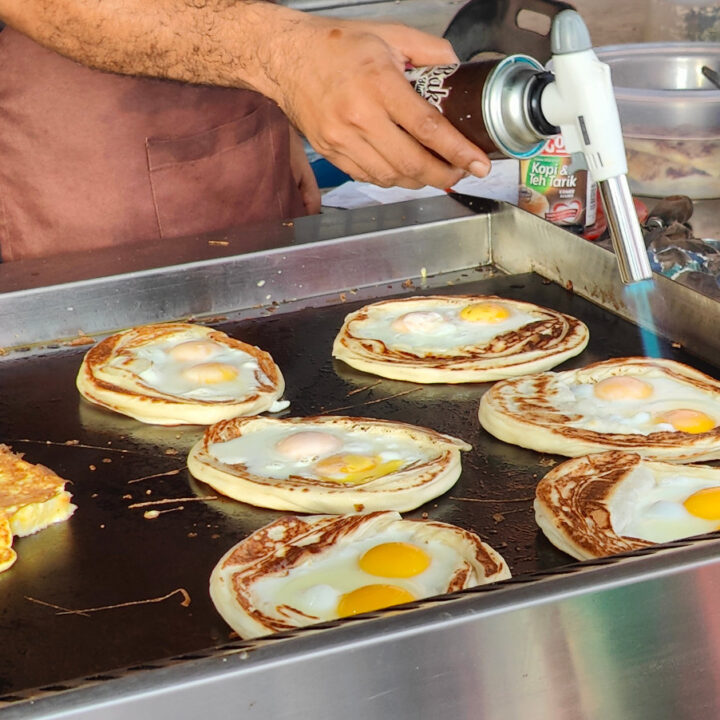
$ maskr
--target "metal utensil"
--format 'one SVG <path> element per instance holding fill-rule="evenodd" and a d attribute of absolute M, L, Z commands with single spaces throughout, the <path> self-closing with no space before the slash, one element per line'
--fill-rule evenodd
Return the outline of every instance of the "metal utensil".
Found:
<path fill-rule="evenodd" d="M 703 66 L 701 69 L 702 74 L 708 79 L 716 86 L 720 89 L 720 73 L 707 66 Z"/>

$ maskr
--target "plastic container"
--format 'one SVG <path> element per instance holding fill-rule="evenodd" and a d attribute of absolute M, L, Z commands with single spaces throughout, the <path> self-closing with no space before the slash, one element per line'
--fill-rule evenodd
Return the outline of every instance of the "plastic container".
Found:
<path fill-rule="evenodd" d="M 643 39 L 647 42 L 687 41 L 710 42 L 720 42 L 720 3 L 714 0 L 649 0 L 646 19 L 643 29 L 644 34 Z"/>
<path fill-rule="evenodd" d="M 630 186 L 633 194 L 657 197 L 683 193 L 695 199 L 720 197 L 720 91 L 702 73 L 703 65 L 720 71 L 720 43 L 647 43 L 601 47 L 594 50 L 599 58 L 610 66 L 627 154 Z"/>

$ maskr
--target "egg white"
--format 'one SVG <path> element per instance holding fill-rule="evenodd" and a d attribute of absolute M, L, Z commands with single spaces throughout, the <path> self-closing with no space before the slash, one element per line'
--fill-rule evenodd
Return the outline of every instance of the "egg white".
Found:
<path fill-rule="evenodd" d="M 605 400 L 594 395 L 594 383 L 575 383 L 561 380 L 554 387 L 552 402 L 554 408 L 569 415 L 582 415 L 567 424 L 571 427 L 591 430 L 596 432 L 645 435 L 662 431 L 676 431 L 669 423 L 657 423 L 653 420 L 658 414 L 674 409 L 693 409 L 703 412 L 720 423 L 720 403 L 711 396 L 690 385 L 681 383 L 669 378 L 637 376 L 652 386 L 653 391 L 649 398 L 639 399 Z"/>
<path fill-rule="evenodd" d="M 617 535 L 637 538 L 652 542 L 660 543 L 715 531 L 720 527 L 720 522 L 695 517 L 684 507 L 683 502 L 691 495 L 699 490 L 718 486 L 718 481 L 683 474 L 683 468 L 679 466 L 676 474 L 659 478 L 646 466 L 642 465 L 632 471 L 615 490 L 608 503 L 612 528 Z"/>
<path fill-rule="evenodd" d="M 328 550 L 291 569 L 286 575 L 264 577 L 252 585 L 253 602 L 259 610 L 266 610 L 274 614 L 276 607 L 286 605 L 323 621 L 337 618 L 337 605 L 342 595 L 363 586 L 375 584 L 389 584 L 406 589 L 417 599 L 445 593 L 455 571 L 465 563 L 462 557 L 455 549 L 443 543 L 419 541 L 409 532 L 387 532 L 349 543 L 339 543 Z M 389 578 L 370 574 L 362 570 L 358 563 L 360 557 L 372 547 L 388 542 L 406 542 L 417 546 L 430 556 L 430 564 L 422 573 L 410 578 Z"/>
<path fill-rule="evenodd" d="M 393 329 L 392 325 L 397 320 L 408 313 L 408 305 L 390 309 L 386 304 L 378 307 L 369 306 L 367 319 L 353 324 L 352 330 L 354 337 L 379 340 L 390 350 L 409 351 L 426 351 L 435 354 L 441 354 L 465 347 L 485 345 L 497 336 L 520 328 L 539 319 L 502 302 L 492 301 L 492 304 L 500 305 L 509 310 L 510 316 L 498 322 L 474 322 L 460 318 L 461 306 L 440 307 L 435 303 L 426 306 L 421 303 L 415 303 L 411 314 L 430 312 L 439 314 L 442 318 L 440 322 L 430 324 L 426 331 L 403 332 Z M 482 304 L 479 300 L 476 304 Z"/>
<path fill-rule="evenodd" d="M 227 465 L 243 464 L 251 474 L 282 480 L 294 475 L 312 478 L 320 478 L 312 470 L 312 466 L 325 457 L 340 454 L 360 455 L 367 457 L 379 457 L 381 461 L 402 460 L 405 467 L 417 462 L 430 460 L 433 456 L 412 440 L 384 434 L 374 434 L 359 430 L 355 431 L 305 423 L 296 429 L 285 426 L 269 427 L 222 442 L 209 444 L 209 452 L 214 458 Z M 337 438 L 338 444 L 329 451 L 313 454 L 311 449 L 305 457 L 297 458 L 284 455 L 276 449 L 277 444 L 291 435 L 314 430 Z"/>
<path fill-rule="evenodd" d="M 256 359 L 241 350 L 208 340 L 206 342 L 214 347 L 215 351 L 210 355 L 197 360 L 181 361 L 174 358 L 170 353 L 173 348 L 189 339 L 184 336 L 144 344 L 133 351 L 134 356 L 129 366 L 126 359 L 121 360 L 125 367 L 129 367 L 145 385 L 166 394 L 186 399 L 221 402 L 246 397 L 262 382 L 269 382 L 260 369 Z M 197 365 L 210 362 L 228 365 L 237 370 L 237 376 L 230 380 L 216 383 L 196 383 L 184 376 L 183 372 Z"/>

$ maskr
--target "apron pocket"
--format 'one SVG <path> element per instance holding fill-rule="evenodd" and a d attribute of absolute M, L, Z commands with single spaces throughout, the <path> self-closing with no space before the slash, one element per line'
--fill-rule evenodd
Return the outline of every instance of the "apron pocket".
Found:
<path fill-rule="evenodd" d="M 284 218 L 288 208 L 287 197 L 292 184 L 289 162 L 289 138 L 288 121 L 276 105 L 258 96 L 259 104 L 243 117 L 203 132 L 179 138 L 147 138 L 146 146 L 150 180 L 160 236 L 166 238 L 202 233 L 261 220 Z"/>

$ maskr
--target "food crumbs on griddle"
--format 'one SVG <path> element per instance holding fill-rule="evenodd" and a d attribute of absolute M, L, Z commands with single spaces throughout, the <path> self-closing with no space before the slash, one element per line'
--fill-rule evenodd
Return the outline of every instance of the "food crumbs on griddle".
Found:
<path fill-rule="evenodd" d="M 340 293 L 339 298 L 342 303 L 346 302 L 347 298 L 347 297 L 345 293 Z"/>
<path fill-rule="evenodd" d="M 543 285 L 548 285 L 552 283 L 552 281 L 547 279 L 544 279 L 541 281 Z"/>
<path fill-rule="evenodd" d="M 79 346 L 91 344 L 95 344 L 95 339 L 80 332 L 78 337 L 74 338 L 67 343 L 67 345 L 72 346 Z"/>
<path fill-rule="evenodd" d="M 96 470 L 96 466 L 92 464 L 88 466 L 88 467 L 90 471 L 94 471 Z"/>
<path fill-rule="evenodd" d="M 414 287 L 414 283 L 412 279 L 406 279 L 406 280 L 402 282 L 402 287 L 408 289 L 409 289 Z"/>
<path fill-rule="evenodd" d="M 672 342 L 671 344 L 672 348 L 677 349 L 678 349 L 682 348 L 682 344 L 678 342 Z"/>
<path fill-rule="evenodd" d="M 0 348 L 0 356 L 4 356 L 4 355 L 8 354 L 8 351 L 6 349 L 2 348 Z"/>
<path fill-rule="evenodd" d="M 422 519 L 427 519 L 429 518 L 429 514 L 427 512 L 423 512 L 421 515 Z"/>
<path fill-rule="evenodd" d="M 132 495 L 130 494 L 126 494 L 121 497 L 124 499 L 132 499 Z"/>
<path fill-rule="evenodd" d="M 64 445 L 68 446 L 72 446 L 79 445 L 79 440 L 68 440 L 66 441 L 65 441 Z"/>
<path fill-rule="evenodd" d="M 102 458 L 102 463 L 108 464 L 112 462 L 112 459 L 107 457 L 106 458 Z"/>
<path fill-rule="evenodd" d="M 282 226 L 287 227 L 292 227 L 294 226 L 294 222 L 290 221 L 288 221 L 282 223 Z"/>
<path fill-rule="evenodd" d="M 177 453 L 179 452 L 175 449 L 171 448 L 167 448 L 164 452 L 165 455 L 169 455 L 170 456 L 179 454 Z"/>
<path fill-rule="evenodd" d="M 229 241 L 223 240 L 211 240 L 207 243 L 211 246 L 227 246 L 230 244 Z"/>
<path fill-rule="evenodd" d="M 91 496 L 91 498 L 96 498 L 98 497 L 98 493 L 92 493 Z"/>
<path fill-rule="evenodd" d="M 51 603 L 34 598 L 29 596 L 25 596 L 25 600 L 57 610 L 59 615 L 87 615 L 94 612 L 124 608 L 140 605 L 158 603 L 166 600 L 178 594 L 182 596 L 181 607 L 188 607 L 191 603 L 191 599 L 188 591 L 181 587 L 176 589 L 171 592 L 159 597 L 125 602 L 117 604 L 81 609 L 70 609 Z"/>
<path fill-rule="evenodd" d="M 155 519 L 159 517 L 160 513 L 158 510 L 149 510 L 144 512 L 143 517 L 146 519 Z"/>
<path fill-rule="evenodd" d="M 550 457 L 542 457 L 538 460 L 538 464 L 543 467 L 551 467 L 558 463 L 556 460 Z"/>
<path fill-rule="evenodd" d="M 565 289 L 570 292 L 572 293 L 574 290 L 573 282 L 570 280 L 568 280 L 565 285 Z"/>
<path fill-rule="evenodd" d="M 505 521 L 505 516 L 501 513 L 494 513 L 492 516 L 493 520 L 497 523 L 501 523 L 501 522 Z"/>
<path fill-rule="evenodd" d="M 188 538 L 194 538 L 198 536 L 198 533 L 194 532 L 190 532 L 186 534 Z"/>

